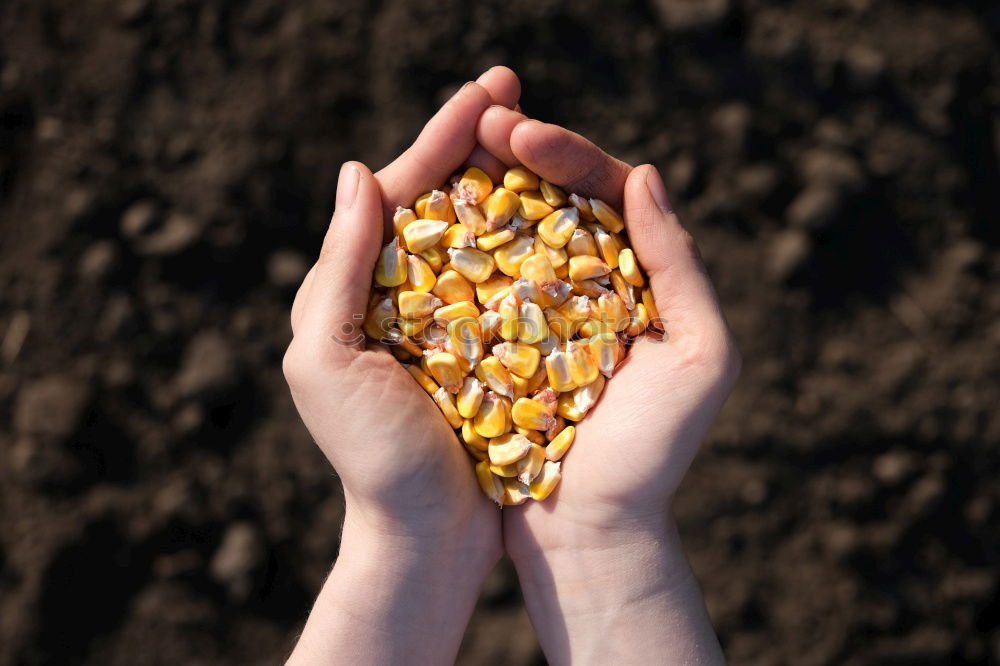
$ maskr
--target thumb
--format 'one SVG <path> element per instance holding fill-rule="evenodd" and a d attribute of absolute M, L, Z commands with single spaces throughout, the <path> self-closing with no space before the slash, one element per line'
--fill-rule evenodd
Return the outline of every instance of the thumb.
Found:
<path fill-rule="evenodd" d="M 359 162 L 346 162 L 341 169 L 337 187 L 335 211 L 325 237 L 306 299 L 302 306 L 300 323 L 301 335 L 317 345 L 314 349 L 335 357 L 350 354 L 362 338 L 361 326 L 367 305 L 373 267 L 379 253 L 382 236 L 382 216 L 381 193 L 378 183 L 368 168 Z"/>
<path fill-rule="evenodd" d="M 624 219 L 637 258 L 648 274 L 650 287 L 661 321 L 671 344 L 709 343 L 713 346 L 730 346 L 728 329 L 716 294 L 692 237 L 682 226 L 670 203 L 660 175 L 653 165 L 644 165 L 632 170 L 626 179 L 624 195 Z"/>

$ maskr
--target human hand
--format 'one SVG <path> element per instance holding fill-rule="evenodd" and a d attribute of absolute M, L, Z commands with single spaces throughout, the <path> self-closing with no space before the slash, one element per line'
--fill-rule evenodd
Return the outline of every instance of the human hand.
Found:
<path fill-rule="evenodd" d="M 648 334 L 637 340 L 608 383 L 599 402 L 577 426 L 576 439 L 564 461 L 562 481 L 549 500 L 504 509 L 504 542 L 518 569 L 529 610 L 550 661 L 560 661 L 572 654 L 605 655 L 609 645 L 593 646 L 593 641 L 610 641 L 611 618 L 595 628 L 592 621 L 610 609 L 636 601 L 647 603 L 668 592 L 675 600 L 687 594 L 686 607 L 672 618 L 674 622 L 694 622 L 689 629 L 705 644 L 706 625 L 698 591 L 684 561 L 669 512 L 669 503 L 739 372 L 740 359 L 711 284 L 690 235 L 680 226 L 656 169 L 648 165 L 633 169 L 567 129 L 528 119 L 513 110 L 492 108 L 480 120 L 477 137 L 486 149 L 508 164 L 522 164 L 542 177 L 580 195 L 599 198 L 623 210 L 631 245 L 646 272 L 665 334 L 660 339 Z M 642 618 L 671 619 L 655 612 L 666 606 L 627 611 L 627 625 L 618 626 L 637 638 L 610 642 L 611 648 L 630 644 L 639 650 L 650 642 Z M 613 651 L 615 664 L 628 660 L 629 654 Z M 677 650 L 685 644 L 674 635 L 669 649 Z"/>
<path fill-rule="evenodd" d="M 343 661 L 353 645 L 364 658 L 377 662 L 411 660 L 435 662 L 455 652 L 482 580 L 503 552 L 498 510 L 479 492 L 466 452 L 432 400 L 386 349 L 365 345 L 360 325 L 366 311 L 372 271 L 386 234 L 391 235 L 391 211 L 444 182 L 462 164 L 474 165 L 501 176 L 503 167 L 476 145 L 475 128 L 481 113 L 492 104 L 514 107 L 520 92 L 518 79 L 507 68 L 495 68 L 462 89 L 430 120 L 414 144 L 391 164 L 375 174 L 355 161 L 343 165 L 338 182 L 335 212 L 317 262 L 305 278 L 292 307 L 293 338 L 284 358 L 285 375 L 301 418 L 343 482 L 346 507 L 341 553 L 331 579 L 316 605 L 293 659 L 333 652 Z M 349 617 L 335 610 L 357 594 Z M 368 642 L 361 633 L 374 622 L 377 631 Z M 377 635 L 395 625 L 392 641 Z"/>

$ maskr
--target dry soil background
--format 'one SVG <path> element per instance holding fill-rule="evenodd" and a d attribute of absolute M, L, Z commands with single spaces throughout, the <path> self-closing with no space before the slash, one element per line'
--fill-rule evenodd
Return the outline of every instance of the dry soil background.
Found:
<path fill-rule="evenodd" d="M 428 1 L 8 0 L 0 5 L 0 664 L 273 664 L 285 655 L 336 552 L 342 501 L 334 477 L 296 418 L 280 373 L 291 293 L 320 246 L 341 161 L 360 158 L 377 169 L 403 148 L 443 98 L 489 65 L 507 63 L 523 77 L 525 112 L 578 130 L 630 162 L 653 162 L 666 172 L 674 201 L 702 248 L 746 358 L 744 376 L 678 498 L 679 523 L 722 641 L 733 665 L 998 663 L 1000 659 L 1000 382 L 1000 65 L 998 4 L 885 0 L 657 0 L 627 5 L 586 0 Z M 508 566 L 490 577 L 462 650 L 463 664 L 543 664 Z"/>

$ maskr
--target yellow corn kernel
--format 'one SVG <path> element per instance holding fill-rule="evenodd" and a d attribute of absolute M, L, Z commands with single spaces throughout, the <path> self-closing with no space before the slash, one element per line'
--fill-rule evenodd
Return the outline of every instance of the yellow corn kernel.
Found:
<path fill-rule="evenodd" d="M 520 267 L 523 261 L 534 253 L 534 242 L 532 236 L 522 235 L 517 235 L 513 239 L 498 247 L 493 254 L 497 268 L 503 273 L 512 277 L 518 277 L 520 273 Z"/>
<path fill-rule="evenodd" d="M 528 220 L 521 216 L 520 207 L 518 212 L 513 215 L 508 225 L 510 228 L 518 232 L 522 232 L 534 226 L 536 222 L 535 220 Z"/>
<path fill-rule="evenodd" d="M 443 272 L 439 275 L 431 291 L 436 296 L 440 298 L 444 303 L 453 304 L 465 301 L 472 302 L 475 298 L 475 292 L 471 284 L 459 273 L 453 270 L 449 270 Z"/>
<path fill-rule="evenodd" d="M 631 322 L 631 318 L 621 298 L 615 293 L 611 293 L 600 296 L 597 301 L 598 315 L 599 320 L 609 326 L 613 331 L 618 332 L 624 330 Z"/>
<path fill-rule="evenodd" d="M 580 217 L 582 221 L 593 222 L 595 219 L 591 205 L 587 199 L 576 194 L 570 194 L 568 198 L 569 204 L 577 208 L 580 212 Z"/>
<path fill-rule="evenodd" d="M 490 439 L 488 453 L 491 464 L 500 466 L 515 463 L 526 455 L 532 446 L 531 442 L 523 436 L 515 433 L 507 433 Z"/>
<path fill-rule="evenodd" d="M 650 324 L 658 328 L 663 327 L 659 315 L 651 289 L 647 288 L 642 290 L 641 295 L 642 304 L 645 306 L 650 319 Z"/>
<path fill-rule="evenodd" d="M 457 303 L 441 306 L 434 310 L 433 315 L 434 320 L 438 323 L 446 326 L 448 323 L 460 318 L 467 317 L 478 318 L 480 311 L 472 301 L 462 301 Z"/>
<path fill-rule="evenodd" d="M 435 401 L 451 427 L 457 429 L 462 426 L 463 420 L 457 409 L 452 395 L 442 386 L 437 390 L 433 396 L 434 401 Z"/>
<path fill-rule="evenodd" d="M 576 406 L 572 391 L 559 394 L 557 402 L 557 415 L 567 420 L 576 422 L 581 420 L 586 415 Z"/>
<path fill-rule="evenodd" d="M 548 256 L 544 254 L 533 253 L 524 259 L 520 267 L 521 277 L 532 282 L 541 287 L 557 280 L 553 266 Z"/>
<path fill-rule="evenodd" d="M 549 443 L 545 449 L 545 458 L 550 461 L 554 462 L 559 460 L 563 457 L 575 440 L 575 434 L 576 430 L 574 426 L 570 425 L 562 429 Z"/>
<path fill-rule="evenodd" d="M 407 265 L 406 252 L 402 249 L 398 238 L 395 238 L 383 248 L 377 262 L 374 277 L 377 283 L 385 287 L 393 287 L 401 284 L 407 280 Z"/>
<path fill-rule="evenodd" d="M 497 465 L 491 464 L 490 467 L 491 472 L 502 479 L 517 477 L 518 472 L 517 465 L 513 463 L 506 465 Z"/>
<path fill-rule="evenodd" d="M 611 332 L 597 334 L 591 337 L 587 343 L 591 354 L 601 373 L 606 377 L 610 378 L 619 359 L 620 344 L 616 335 Z"/>
<path fill-rule="evenodd" d="M 408 255 L 407 260 L 408 282 L 411 286 L 412 290 L 425 293 L 432 291 L 437 279 L 437 277 L 431 267 L 423 258 L 413 255 Z"/>
<path fill-rule="evenodd" d="M 520 434 L 528 439 L 534 444 L 541 446 L 545 446 L 546 440 L 544 434 L 540 431 L 523 428 L 515 425 L 514 432 Z"/>
<path fill-rule="evenodd" d="M 466 418 L 462 426 L 461 435 L 463 440 L 469 447 L 485 453 L 488 447 L 488 440 L 480 435 L 475 429 L 472 418 Z"/>
<path fill-rule="evenodd" d="M 479 409 L 473 420 L 473 425 L 476 432 L 481 436 L 488 439 L 502 435 L 508 431 L 507 422 L 509 415 L 509 403 L 501 396 L 492 390 L 486 392 Z"/>
<path fill-rule="evenodd" d="M 476 366 L 475 371 L 476 377 L 485 384 L 494 392 L 501 396 L 512 399 L 514 391 L 513 382 L 509 372 L 496 356 L 487 356 Z"/>
<path fill-rule="evenodd" d="M 398 294 L 397 300 L 400 316 L 410 319 L 427 317 L 444 304 L 442 300 L 432 294 L 415 291 L 403 291 Z"/>
<path fill-rule="evenodd" d="M 451 223 L 455 222 L 457 218 L 450 199 L 448 195 L 439 190 L 433 190 L 425 205 L 425 210 L 423 214 L 423 219 L 439 220 Z"/>
<path fill-rule="evenodd" d="M 640 303 L 635 306 L 632 313 L 629 325 L 625 330 L 626 334 L 631 337 L 637 336 L 644 332 L 649 325 L 650 319 L 647 311 L 644 305 Z"/>
<path fill-rule="evenodd" d="M 517 479 L 524 484 L 530 484 L 540 473 L 546 458 L 544 448 L 536 443 L 533 443 L 527 454 L 516 463 L 517 473 Z"/>
<path fill-rule="evenodd" d="M 601 223 L 611 232 L 620 232 L 624 227 L 624 222 L 617 212 L 604 202 L 598 199 L 590 199 L 589 202 L 591 206 L 593 214 L 597 219 Z"/>
<path fill-rule="evenodd" d="M 622 300 L 625 307 L 628 311 L 634 309 L 636 303 L 633 286 L 623 277 L 618 269 L 611 271 L 610 278 L 612 287 Z"/>
<path fill-rule="evenodd" d="M 559 266 L 555 267 L 557 277 L 561 280 L 568 280 L 568 261 Z"/>
<path fill-rule="evenodd" d="M 435 246 L 416 254 L 418 254 L 428 263 L 435 273 L 441 273 L 444 265 L 449 259 L 442 248 Z"/>
<path fill-rule="evenodd" d="M 503 180 L 503 187 L 513 192 L 518 193 L 528 190 L 536 190 L 539 186 L 539 180 L 538 176 L 521 166 L 510 168 L 505 174 Z"/>
<path fill-rule="evenodd" d="M 412 356 L 417 357 L 423 356 L 421 347 L 408 337 L 401 335 L 398 341 L 398 345 Z"/>
<path fill-rule="evenodd" d="M 594 299 L 598 298 L 602 294 L 607 293 L 607 289 L 594 280 L 588 280 L 572 281 L 569 283 L 573 294 L 583 296 L 587 296 Z"/>
<path fill-rule="evenodd" d="M 567 253 L 571 257 L 582 255 L 588 255 L 597 257 L 598 251 L 593 235 L 585 229 L 577 227 L 566 246 Z"/>
<path fill-rule="evenodd" d="M 519 307 L 517 336 L 518 340 L 530 344 L 538 343 L 548 337 L 550 332 L 543 312 L 540 306 L 534 303 L 528 302 L 524 302 Z"/>
<path fill-rule="evenodd" d="M 477 312 L 475 316 L 460 317 L 449 322 L 447 328 L 451 351 L 457 355 L 460 359 L 464 359 L 471 366 L 475 366 L 481 359 L 483 354 L 482 335 Z"/>
<path fill-rule="evenodd" d="M 595 381 L 585 385 L 581 385 L 572 392 L 574 405 L 585 415 L 596 403 L 605 387 L 606 381 L 603 375 L 597 373 Z"/>
<path fill-rule="evenodd" d="M 547 297 L 543 295 L 541 291 L 535 283 L 522 278 L 518 278 L 512 283 L 510 292 L 516 300 L 522 303 L 526 301 L 536 302 L 546 300 Z"/>
<path fill-rule="evenodd" d="M 633 250 L 629 248 L 624 248 L 619 254 L 619 269 L 626 281 L 635 286 L 640 287 L 644 286 L 644 281 L 637 263 Z"/>
<path fill-rule="evenodd" d="M 583 322 L 580 325 L 577 332 L 583 338 L 589 338 L 598 334 L 608 332 L 612 332 L 610 328 L 604 323 L 597 320 L 591 319 Z"/>
<path fill-rule="evenodd" d="M 460 248 L 458 249 L 449 249 L 448 254 L 451 260 L 452 268 L 457 271 L 474 284 L 482 282 L 489 278 L 493 272 L 495 265 L 492 256 L 475 248 Z"/>
<path fill-rule="evenodd" d="M 397 207 L 393 216 L 393 227 L 395 236 L 402 238 L 402 232 L 406 225 L 417 219 L 416 214 L 410 209 L 401 207 Z"/>
<path fill-rule="evenodd" d="M 557 349 L 561 342 L 558 336 L 553 333 L 550 328 L 550 332 L 548 336 L 532 346 L 537 348 L 543 356 L 547 356 Z"/>
<path fill-rule="evenodd" d="M 440 245 L 449 248 L 476 247 L 476 238 L 475 234 L 462 224 L 453 224 L 445 231 L 440 240 Z"/>
<path fill-rule="evenodd" d="M 544 180 L 540 180 L 539 189 L 546 203 L 553 208 L 557 208 L 566 205 L 567 201 L 566 193 L 559 187 Z"/>
<path fill-rule="evenodd" d="M 599 369 L 590 354 L 588 345 L 581 344 L 571 341 L 566 344 L 566 353 L 571 376 L 575 384 L 579 386 L 585 386 L 595 381 L 599 374 Z"/>
<path fill-rule="evenodd" d="M 524 397 L 514 402 L 511 413 L 514 424 L 520 427 L 540 431 L 546 431 L 552 424 L 553 414 L 549 406 L 535 399 Z"/>
<path fill-rule="evenodd" d="M 406 365 L 405 369 L 429 395 L 433 396 L 439 387 L 433 380 L 416 365 Z"/>
<path fill-rule="evenodd" d="M 500 291 L 508 287 L 512 284 L 512 278 L 501 273 L 495 273 L 486 280 L 479 283 L 475 286 L 476 297 L 481 304 L 484 304 Z"/>
<path fill-rule="evenodd" d="M 514 230 L 508 227 L 492 231 L 488 231 L 480 236 L 476 240 L 476 246 L 483 251 L 490 251 L 512 240 L 516 234 Z"/>
<path fill-rule="evenodd" d="M 611 234 L 603 229 L 597 228 L 593 233 L 599 256 L 611 269 L 617 268 L 620 249 Z"/>
<path fill-rule="evenodd" d="M 523 397 L 527 397 L 530 378 L 524 378 L 511 372 L 511 376 L 514 386 L 513 400 L 515 401 Z"/>
<path fill-rule="evenodd" d="M 502 506 L 504 500 L 505 488 L 501 480 L 490 471 L 490 465 L 488 460 L 484 460 L 476 464 L 475 469 L 477 480 L 482 491 L 486 497 L 497 504 Z"/>
<path fill-rule="evenodd" d="M 547 382 L 547 369 L 544 364 L 540 363 L 538 368 L 535 373 L 529 380 L 527 394 L 530 394 L 540 390 Z"/>
<path fill-rule="evenodd" d="M 563 339 L 567 339 L 575 333 L 581 322 L 591 317 L 592 313 L 592 309 L 590 299 L 586 296 L 573 296 L 553 311 L 562 319 L 560 325 L 564 330 L 560 331 L 560 335 Z M 548 317 L 551 329 L 553 325 L 553 316 Z"/>
<path fill-rule="evenodd" d="M 507 189 L 500 187 L 493 191 L 487 200 L 486 217 L 487 231 L 493 231 L 505 226 L 519 208 L 521 200 L 517 194 Z"/>
<path fill-rule="evenodd" d="M 448 221 L 440 220 L 417 219 L 406 226 L 403 231 L 403 236 L 409 251 L 416 253 L 420 253 L 437 244 L 449 226 Z"/>
<path fill-rule="evenodd" d="M 483 342 L 486 342 L 496 337 L 500 330 L 501 324 L 501 319 L 498 313 L 492 310 L 488 310 L 480 314 L 479 319 Z"/>
<path fill-rule="evenodd" d="M 541 356 L 539 351 L 531 345 L 511 342 L 503 342 L 492 347 L 492 354 L 512 373 L 524 378 L 529 378 L 533 376 L 539 367 Z"/>
<path fill-rule="evenodd" d="M 452 197 L 456 199 L 462 199 L 476 205 L 481 203 L 486 200 L 493 188 L 493 183 L 489 176 L 479 168 L 473 167 L 469 167 L 464 173 L 452 193 Z"/>
<path fill-rule="evenodd" d="M 394 344 L 389 347 L 390 351 L 396 359 L 402 362 L 408 362 L 412 357 L 406 349 Z"/>
<path fill-rule="evenodd" d="M 426 361 L 427 370 L 440 386 L 450 393 L 457 393 L 462 387 L 464 377 L 457 358 L 453 354 L 446 352 L 429 352 Z"/>
<path fill-rule="evenodd" d="M 453 203 L 457 218 L 462 225 L 469 231 L 478 236 L 486 232 L 486 222 L 482 212 L 478 206 L 463 199 L 454 199 Z"/>
<path fill-rule="evenodd" d="M 464 447 L 473 459 L 477 461 L 477 462 L 488 461 L 488 457 L 486 451 L 477 449 L 471 446 L 464 442 Z"/>
<path fill-rule="evenodd" d="M 500 335 L 504 340 L 511 341 L 516 341 L 519 328 L 519 314 L 520 310 L 516 299 L 512 294 L 508 294 L 501 301 L 497 310 L 501 320 Z"/>
<path fill-rule="evenodd" d="M 579 211 L 574 208 L 563 208 L 553 212 L 540 221 L 537 226 L 537 234 L 546 244 L 554 248 L 563 248 L 571 238 L 579 223 Z"/>
<path fill-rule="evenodd" d="M 571 280 L 578 281 L 599 278 L 609 273 L 610 269 L 605 263 L 596 256 L 588 255 L 581 255 L 577 256 L 571 256 L 569 260 L 569 276 Z"/>
<path fill-rule="evenodd" d="M 566 422 L 564 418 L 556 414 L 554 418 L 552 426 L 544 433 L 547 440 L 550 442 L 555 439 L 558 434 L 566 427 Z M 558 407 L 558 399 L 556 403 Z"/>
<path fill-rule="evenodd" d="M 417 198 L 413 207 L 417 215 L 417 219 L 421 219 L 425 217 L 427 202 L 430 198 L 432 193 L 428 192 L 421 195 Z"/>
<path fill-rule="evenodd" d="M 518 214 L 523 220 L 533 222 L 544 218 L 553 212 L 553 208 L 546 203 L 540 192 L 534 191 L 530 191 L 521 193 Z"/>
<path fill-rule="evenodd" d="M 556 308 L 548 308 L 543 311 L 548 325 L 551 336 L 555 336 L 558 340 L 563 341 L 568 340 L 575 332 L 577 326 Z"/>
<path fill-rule="evenodd" d="M 426 350 L 437 350 L 443 348 L 447 342 L 447 335 L 445 327 L 430 320 L 430 322 L 423 331 L 420 341 L 421 346 Z"/>
<path fill-rule="evenodd" d="M 473 377 L 466 377 L 463 384 L 456 397 L 457 408 L 460 415 L 465 419 L 470 419 L 474 417 L 478 411 L 485 394 L 482 383 L 477 379 Z"/>
<path fill-rule="evenodd" d="M 402 333 L 408 337 L 416 337 L 432 322 L 432 318 L 426 317 L 427 318 L 411 319 L 400 319 L 397 323 Z"/>
<path fill-rule="evenodd" d="M 534 240 L 535 246 L 535 255 L 543 255 L 547 257 L 552 265 L 557 277 L 559 277 L 558 272 L 560 268 L 565 268 L 568 261 L 568 256 L 564 248 L 553 248 L 543 241 L 540 237 L 536 236 Z"/>
<path fill-rule="evenodd" d="M 569 391 L 576 388 L 576 384 L 573 380 L 572 373 L 570 372 L 569 361 L 567 354 L 558 350 L 553 352 L 545 358 L 545 363 L 548 381 L 551 388 L 557 391 L 562 392 Z"/>
<path fill-rule="evenodd" d="M 377 341 L 381 341 L 390 337 L 393 325 L 398 323 L 398 313 L 391 299 L 386 298 L 376 302 L 374 306 L 368 312 L 363 324 L 363 331 L 371 338 Z"/>
<path fill-rule="evenodd" d="M 546 460 L 540 473 L 529 486 L 529 492 L 532 499 L 539 501 L 546 499 L 553 491 L 556 487 L 561 479 L 561 462 L 554 462 Z"/>
<path fill-rule="evenodd" d="M 503 482 L 504 487 L 503 506 L 513 506 L 522 504 L 530 498 L 530 488 L 516 479 L 504 479 Z"/>

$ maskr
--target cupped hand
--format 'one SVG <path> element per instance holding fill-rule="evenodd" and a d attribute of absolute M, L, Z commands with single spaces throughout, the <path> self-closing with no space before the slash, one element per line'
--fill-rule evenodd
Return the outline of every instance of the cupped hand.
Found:
<path fill-rule="evenodd" d="M 293 339 L 284 357 L 284 372 L 301 418 L 343 482 L 347 509 L 345 530 L 356 524 L 366 531 L 440 548 L 452 546 L 481 555 L 487 567 L 502 553 L 500 522 L 496 507 L 483 497 L 476 484 L 468 456 L 435 404 L 387 350 L 365 344 L 360 325 L 366 309 L 375 260 L 391 229 L 391 214 L 397 205 L 408 205 L 420 194 L 440 185 L 463 164 L 478 166 L 498 177 L 503 165 L 479 148 L 474 131 L 481 114 L 492 105 L 515 107 L 521 88 L 512 71 L 498 66 L 458 91 L 429 122 L 411 147 L 374 176 L 362 163 L 350 162 L 343 165 L 337 186 L 336 209 L 317 261 L 297 293 L 292 310 Z"/>
<path fill-rule="evenodd" d="M 512 555 L 579 546 L 581 540 L 603 538 L 615 533 L 665 523 L 671 499 L 739 372 L 740 358 L 695 245 L 673 211 L 658 171 L 650 165 L 633 168 L 611 157 L 580 136 L 557 126 L 529 119 L 514 110 L 491 108 L 481 118 L 477 135 L 482 146 L 507 164 L 521 163 L 541 177 L 587 197 L 597 197 L 622 210 L 632 247 L 646 273 L 659 315 L 663 335 L 648 333 L 634 342 L 625 360 L 617 367 L 600 400 L 577 427 L 576 440 L 564 458 L 561 483 L 547 501 L 504 509 L 505 546 Z"/>

